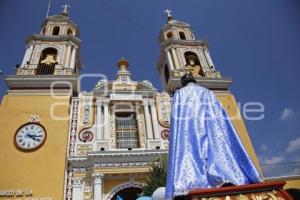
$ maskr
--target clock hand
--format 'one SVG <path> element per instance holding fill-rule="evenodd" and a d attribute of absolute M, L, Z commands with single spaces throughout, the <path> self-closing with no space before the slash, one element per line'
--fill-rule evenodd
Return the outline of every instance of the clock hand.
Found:
<path fill-rule="evenodd" d="M 30 135 L 32 137 L 42 137 L 42 135 L 35 135 L 27 134 Z"/>
<path fill-rule="evenodd" d="M 36 139 L 33 135 L 27 134 L 27 136 L 36 141 Z"/>

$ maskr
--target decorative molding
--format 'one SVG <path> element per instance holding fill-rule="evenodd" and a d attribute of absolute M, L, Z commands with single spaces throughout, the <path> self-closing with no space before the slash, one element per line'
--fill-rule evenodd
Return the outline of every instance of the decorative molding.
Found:
<path fill-rule="evenodd" d="M 110 124 L 110 133 L 111 143 L 111 147 L 112 149 L 116 148 L 116 141 L 115 126 L 115 113 L 113 113 L 113 111 L 109 109 L 110 115 L 110 121 L 108 121 Z"/>
<path fill-rule="evenodd" d="M 104 174 L 100 173 L 93 173 L 92 175 L 93 179 L 93 183 L 96 184 L 102 184 L 103 180 Z"/>
<path fill-rule="evenodd" d="M 110 94 L 110 100 L 115 101 L 121 101 L 119 100 L 128 101 L 142 101 L 142 96 L 139 94 Z"/>
<path fill-rule="evenodd" d="M 92 151 L 93 147 L 92 144 L 78 144 L 77 147 L 77 155 L 87 155 L 88 153 L 88 152 Z"/>
<path fill-rule="evenodd" d="M 83 199 L 86 200 L 91 200 L 92 198 L 92 186 L 90 185 L 84 184 L 83 195 Z"/>
<path fill-rule="evenodd" d="M 78 98 L 74 98 L 72 99 L 71 110 L 71 119 L 70 123 L 69 140 L 69 150 L 68 152 L 70 156 L 76 155 L 75 154 L 75 145 L 77 132 L 78 122 L 78 112 L 79 100 Z"/>
<path fill-rule="evenodd" d="M 35 115 L 31 115 L 29 120 L 27 121 L 31 122 L 34 122 L 39 123 L 40 121 L 39 115 L 37 114 Z"/>
<path fill-rule="evenodd" d="M 139 142 L 141 148 L 145 148 L 146 141 L 145 136 L 145 129 L 144 124 L 145 124 L 144 120 L 143 111 L 141 107 L 140 106 L 137 110 L 137 122 L 138 128 L 137 126 L 138 130 L 138 134 Z"/>
<path fill-rule="evenodd" d="M 157 93 L 156 98 L 156 105 L 157 105 L 156 109 L 157 109 L 158 120 L 160 124 L 161 125 L 166 128 L 169 128 L 170 126 L 171 108 L 171 102 L 170 97 L 167 92 L 163 92 L 161 93 Z"/>
<path fill-rule="evenodd" d="M 149 166 L 149 162 L 109 162 L 107 163 L 98 163 L 94 164 L 93 168 L 111 168 L 128 167 L 140 167 Z"/>
<path fill-rule="evenodd" d="M 73 181 L 72 186 L 74 188 L 81 188 L 82 184 L 82 179 L 77 177 L 73 177 Z"/>
<path fill-rule="evenodd" d="M 73 178 L 72 179 L 73 175 L 72 170 L 68 170 L 67 181 L 66 195 L 66 199 L 68 200 L 72 200 L 72 194 Z"/>

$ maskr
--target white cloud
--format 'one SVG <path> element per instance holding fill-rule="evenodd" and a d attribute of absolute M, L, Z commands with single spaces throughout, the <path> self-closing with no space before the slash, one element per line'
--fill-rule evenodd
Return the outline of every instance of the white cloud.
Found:
<path fill-rule="evenodd" d="M 286 152 L 290 153 L 296 151 L 300 149 L 300 137 L 296 139 L 289 142 L 288 146 L 286 150 Z"/>
<path fill-rule="evenodd" d="M 292 172 L 292 174 L 300 175 L 300 168 L 295 168 Z"/>
<path fill-rule="evenodd" d="M 268 150 L 268 146 L 266 144 L 262 143 L 261 146 L 261 150 L 264 152 Z"/>
<path fill-rule="evenodd" d="M 295 111 L 290 108 L 287 107 L 286 109 L 285 107 L 281 114 L 280 119 L 286 121 L 292 119 L 295 115 Z"/>
<path fill-rule="evenodd" d="M 274 164 L 282 162 L 284 159 L 284 157 L 282 156 L 272 156 L 274 157 L 262 159 L 262 164 Z"/>

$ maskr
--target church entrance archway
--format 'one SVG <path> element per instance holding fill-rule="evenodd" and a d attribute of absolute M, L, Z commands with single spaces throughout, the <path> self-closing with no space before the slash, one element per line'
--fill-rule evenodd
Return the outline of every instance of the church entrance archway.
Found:
<path fill-rule="evenodd" d="M 117 196 L 119 196 L 124 200 L 135 200 L 140 196 L 138 195 L 142 192 L 141 188 L 131 187 L 127 188 L 125 188 L 116 193 L 111 199 L 112 200 L 116 200 L 117 198 Z"/>
<path fill-rule="evenodd" d="M 107 200 L 116 200 L 117 198 L 117 196 L 119 196 L 124 200 L 135 200 L 139 197 L 139 193 L 140 195 L 142 191 L 142 184 L 138 183 L 128 182 L 117 186 L 114 188 L 112 190 L 108 196 L 107 195 Z"/>

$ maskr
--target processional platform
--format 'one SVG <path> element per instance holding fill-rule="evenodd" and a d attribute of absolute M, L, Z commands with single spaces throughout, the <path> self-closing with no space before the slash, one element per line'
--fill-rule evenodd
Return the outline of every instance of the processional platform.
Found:
<path fill-rule="evenodd" d="M 181 199 L 188 200 L 295 200 L 282 188 L 287 182 L 263 182 L 265 183 L 249 184 L 250 185 L 231 186 L 218 188 L 202 189 L 196 189 L 192 190 L 185 196 L 176 197 L 177 200 Z"/>

